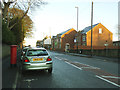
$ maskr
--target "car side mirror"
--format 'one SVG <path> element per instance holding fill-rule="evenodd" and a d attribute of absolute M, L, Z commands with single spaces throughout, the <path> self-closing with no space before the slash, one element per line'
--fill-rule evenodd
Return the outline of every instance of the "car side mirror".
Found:
<path fill-rule="evenodd" d="M 22 56 L 26 55 L 25 54 L 25 52 L 22 52 Z"/>

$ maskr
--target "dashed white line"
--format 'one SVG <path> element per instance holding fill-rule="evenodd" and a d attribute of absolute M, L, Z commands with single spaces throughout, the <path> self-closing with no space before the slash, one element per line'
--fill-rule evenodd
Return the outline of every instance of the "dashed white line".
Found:
<path fill-rule="evenodd" d="M 80 70 L 82 70 L 82 68 L 80 68 L 70 63 L 65 61 L 66 63 Z"/>
<path fill-rule="evenodd" d="M 120 79 L 120 77 L 110 76 L 104 76 L 102 75 L 101 77 L 109 78 Z"/>
<path fill-rule="evenodd" d="M 95 69 L 99 69 L 101 68 L 91 66 L 89 65 L 77 62 L 73 62 L 76 63 L 81 64 L 89 67 L 82 67 L 80 68 L 66 61 L 65 62 L 81 70 L 83 69 L 81 68 L 86 68 Z M 65 58 L 61 58 L 55 57 L 56 59 L 61 60 L 69 60 Z"/>
<path fill-rule="evenodd" d="M 91 67 L 80 67 L 83 68 L 94 69 L 100 69 L 100 68 L 89 66 Z"/>
<path fill-rule="evenodd" d="M 105 78 L 111 78 L 120 79 L 120 77 L 108 76 L 104 76 L 102 75 L 101 77 L 97 75 L 96 76 L 96 77 L 105 81 L 114 85 L 118 87 L 120 87 L 120 85 L 117 84 L 113 82 L 106 79 Z M 89 67 L 81 67 L 81 68 L 74 65 L 66 61 L 65 61 L 66 63 L 80 70 L 82 70 L 82 68 L 90 68 L 95 69 L 99 69 L 101 68 L 91 66 L 89 65 L 77 62 L 75 62 L 73 63 L 77 63 L 88 66 Z M 69 59 L 61 58 L 63 59 L 56 57 L 55 58 L 60 60 L 65 59 L 63 60 L 68 60 Z M 102 78 L 103 76 L 104 78 Z"/>
<path fill-rule="evenodd" d="M 96 77 L 105 81 L 114 85 L 118 87 L 120 87 L 120 85 L 117 84 L 108 80 L 101 77 L 97 75 L 96 76 Z"/>
<path fill-rule="evenodd" d="M 61 59 L 66 60 L 67 60 L 69 59 L 63 58 Z"/>
<path fill-rule="evenodd" d="M 91 66 L 89 65 L 78 62 L 74 62 L 76 63 L 88 66 Z"/>
<path fill-rule="evenodd" d="M 63 60 L 57 57 L 55 57 L 56 59 L 61 60 Z"/>
<path fill-rule="evenodd" d="M 100 69 L 100 68 L 92 66 L 85 64 L 77 62 L 74 62 L 80 64 L 87 66 L 89 67 L 80 67 L 83 68 L 87 68 L 96 69 Z"/>
<path fill-rule="evenodd" d="M 59 60 L 63 60 L 61 59 L 59 58 Z"/>

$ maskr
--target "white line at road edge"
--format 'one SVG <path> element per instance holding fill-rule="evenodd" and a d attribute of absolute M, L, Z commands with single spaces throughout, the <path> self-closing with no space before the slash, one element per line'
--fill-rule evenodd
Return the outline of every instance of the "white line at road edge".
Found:
<path fill-rule="evenodd" d="M 76 68 L 82 70 L 82 68 L 80 68 L 70 63 L 65 61 L 67 64 L 71 65 Z"/>
<path fill-rule="evenodd" d="M 120 87 L 120 85 L 117 84 L 108 80 L 101 77 L 97 75 L 95 76 L 98 77 L 98 78 L 103 80 L 114 85 L 118 87 Z"/>
<path fill-rule="evenodd" d="M 15 77 L 15 82 L 14 82 L 12 87 L 13 89 L 14 90 L 15 90 L 17 86 L 16 87 L 17 83 L 19 72 L 17 70 L 16 79 Z"/>

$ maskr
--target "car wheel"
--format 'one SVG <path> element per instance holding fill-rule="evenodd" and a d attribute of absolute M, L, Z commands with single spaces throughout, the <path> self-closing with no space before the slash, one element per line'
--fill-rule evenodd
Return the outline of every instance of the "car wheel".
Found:
<path fill-rule="evenodd" d="M 52 68 L 48 69 L 48 72 L 51 73 L 52 73 Z"/>

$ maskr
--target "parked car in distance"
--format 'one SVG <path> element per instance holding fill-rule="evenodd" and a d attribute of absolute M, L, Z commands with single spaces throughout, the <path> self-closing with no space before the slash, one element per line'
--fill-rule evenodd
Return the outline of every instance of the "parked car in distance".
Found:
<path fill-rule="evenodd" d="M 27 50 L 24 54 L 22 61 L 22 69 L 23 71 L 28 70 L 48 70 L 49 73 L 52 73 L 52 59 L 50 55 L 46 49 L 45 48 L 41 48 L 29 47 L 31 48 L 27 48 Z"/>

